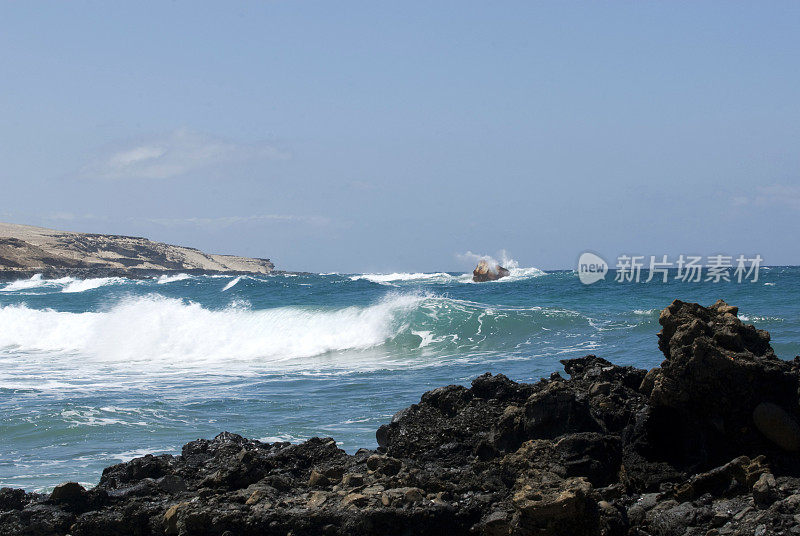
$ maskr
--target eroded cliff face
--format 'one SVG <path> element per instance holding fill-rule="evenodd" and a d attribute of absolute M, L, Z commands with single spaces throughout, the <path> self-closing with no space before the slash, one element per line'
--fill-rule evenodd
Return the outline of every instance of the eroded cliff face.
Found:
<path fill-rule="evenodd" d="M 425 393 L 419 402 L 401 411 L 377 431 L 378 449 L 347 454 L 330 438 L 315 438 L 296 445 L 285 443 L 265 444 L 228 433 L 185 445 L 180 456 L 148 456 L 106 468 L 98 486 L 87 491 L 74 482 L 57 487 L 50 495 L 27 494 L 20 490 L 0 490 L 0 534 L 120 535 L 124 534 L 237 535 L 590 535 L 735 535 L 800 534 L 800 406 L 800 357 L 789 363 L 776 357 L 769 344 L 769 335 L 739 321 L 736 309 L 720 301 L 708 308 L 677 301 L 662 312 L 659 345 L 667 358 L 661 366 L 650 371 L 618 366 L 592 355 L 563 362 L 569 380 L 557 373 L 535 384 L 517 383 L 500 374 L 479 376 L 468 386 L 447 386 Z"/>
<path fill-rule="evenodd" d="M 268 259 L 257 259 L 226 255 L 206 254 L 196 249 L 154 242 L 145 238 L 115 235 L 75 233 L 21 225 L 0 223 L 0 271 L 27 273 L 34 271 L 60 273 L 70 272 L 80 275 L 82 271 L 93 275 L 106 271 L 114 275 L 134 274 L 142 272 L 186 271 L 268 273 L 275 267 Z"/>

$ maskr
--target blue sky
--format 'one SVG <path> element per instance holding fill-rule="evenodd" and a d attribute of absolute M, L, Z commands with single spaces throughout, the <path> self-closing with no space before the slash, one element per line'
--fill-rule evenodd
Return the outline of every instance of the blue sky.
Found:
<path fill-rule="evenodd" d="M 582 250 L 591 249 L 613 259 L 617 254 L 761 254 L 767 264 L 800 264 L 800 244 L 796 237 L 800 204 L 800 2 L 170 2 L 7 2 L 0 4 L 0 216 L 2 220 L 80 231 L 132 234 L 217 252 L 271 257 L 280 268 L 319 271 L 428 271 L 472 269 L 464 252 L 494 254 L 504 249 L 523 266 L 572 268 Z"/>

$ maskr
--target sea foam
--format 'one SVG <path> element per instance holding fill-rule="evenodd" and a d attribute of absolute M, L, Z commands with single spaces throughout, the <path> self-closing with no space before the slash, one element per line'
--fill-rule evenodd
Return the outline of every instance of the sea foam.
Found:
<path fill-rule="evenodd" d="M 182 273 L 173 275 L 162 275 L 157 278 L 156 281 L 157 284 L 167 284 L 185 280 L 193 278 L 190 274 Z"/>
<path fill-rule="evenodd" d="M 154 295 L 124 298 L 107 311 L 76 313 L 28 308 L 24 305 L 11 305 L 0 308 L 0 349 L 13 349 L 13 353 L 44 352 L 78 356 L 98 362 L 127 363 L 145 362 L 154 366 L 224 364 L 233 361 L 255 361 L 264 366 L 288 364 L 297 359 L 339 350 L 364 349 L 381 344 L 401 330 L 397 315 L 415 308 L 424 297 L 416 295 L 391 295 L 371 305 L 333 309 L 301 307 L 282 307 L 256 311 L 239 303 L 220 310 L 207 309 L 193 302 Z"/>
<path fill-rule="evenodd" d="M 428 273 L 414 272 L 416 273 L 397 272 L 388 274 L 372 273 L 358 274 L 350 276 L 351 281 L 364 280 L 384 285 L 395 286 L 402 284 L 436 284 L 459 283 L 473 283 L 472 273 L 455 275 L 443 272 Z M 545 272 L 535 267 L 528 267 L 520 268 L 512 263 L 509 276 L 487 283 L 511 282 L 545 275 Z"/>
<path fill-rule="evenodd" d="M 95 289 L 103 286 L 115 284 L 125 283 L 127 280 L 115 277 L 108 277 L 106 278 L 100 278 L 80 279 L 69 281 L 61 291 L 65 293 L 77 293 Z"/>
<path fill-rule="evenodd" d="M 239 283 L 242 277 L 238 276 L 226 284 L 222 290 L 223 292 L 228 290 L 233 287 Z"/>
<path fill-rule="evenodd" d="M 55 279 L 44 279 L 41 274 L 36 274 L 28 279 L 18 280 L 10 283 L 1 288 L 0 291 L 5 292 L 17 292 L 36 289 L 46 289 L 48 288 L 66 293 L 78 293 L 108 285 L 123 283 L 128 280 L 116 277 L 77 279 L 70 277 L 66 277 Z"/>

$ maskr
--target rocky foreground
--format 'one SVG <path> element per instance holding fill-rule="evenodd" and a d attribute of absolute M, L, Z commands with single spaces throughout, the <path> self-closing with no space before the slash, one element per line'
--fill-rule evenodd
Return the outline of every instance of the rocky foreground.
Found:
<path fill-rule="evenodd" d="M 208 254 L 196 249 L 155 242 L 141 237 L 67 232 L 16 224 L 0 223 L 0 279 L 16 278 L 41 273 L 48 277 L 74 276 L 81 277 L 102 277 L 113 276 L 144 277 L 171 272 L 204 273 L 270 273 L 275 266 L 268 260 L 225 255 Z"/>
<path fill-rule="evenodd" d="M 74 482 L 58 486 L 49 496 L 8 489 L 0 491 L 0 534 L 145 535 L 492 535 L 739 535 L 800 534 L 800 357 L 789 363 L 774 356 L 769 334 L 739 321 L 736 309 L 720 301 L 708 308 L 677 300 L 662 312 L 659 345 L 666 358 L 661 367 L 649 371 L 617 366 L 595 356 L 563 361 L 569 380 L 556 373 L 535 384 L 518 384 L 501 375 L 486 374 L 473 380 L 471 388 L 448 386 L 425 393 L 419 403 L 401 411 L 376 432 L 380 448 L 346 455 L 331 438 L 315 438 L 298 445 L 283 443 L 265 444 L 228 433 L 184 445 L 181 456 L 147 456 L 107 468 L 96 488 L 85 490 Z"/>

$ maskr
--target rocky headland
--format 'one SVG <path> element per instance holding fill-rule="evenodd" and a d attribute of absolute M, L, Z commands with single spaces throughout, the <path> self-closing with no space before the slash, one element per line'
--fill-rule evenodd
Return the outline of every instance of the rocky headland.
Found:
<path fill-rule="evenodd" d="M 448 385 L 423 394 L 419 403 L 404 409 L 377 430 L 378 449 L 347 454 L 330 438 L 313 438 L 301 444 L 262 443 L 229 433 L 185 444 L 180 455 L 147 456 L 106 468 L 98 485 L 87 491 L 74 482 L 60 485 L 49 495 L 9 489 L 0 490 L 0 534 L 9 535 L 353 535 L 686 535 L 690 536 L 800 534 L 800 357 L 788 362 L 775 357 L 768 333 L 740 322 L 735 308 L 720 301 L 710 307 L 676 301 L 661 312 L 658 344 L 665 357 L 661 367 L 649 371 L 615 365 L 595 355 L 563 361 L 567 378 L 557 373 L 534 384 L 515 383 L 501 374 L 476 377 L 470 387 Z"/>
<path fill-rule="evenodd" d="M 42 273 L 47 278 L 68 276 L 79 277 L 146 277 L 173 272 L 182 272 L 196 274 L 231 273 L 241 274 L 256 273 L 265 274 L 273 271 L 274 265 L 269 259 L 250 258 L 228 255 L 208 254 L 196 249 L 155 242 L 145 238 L 115 235 L 78 233 L 0 222 L 0 279 L 16 279 Z"/>

